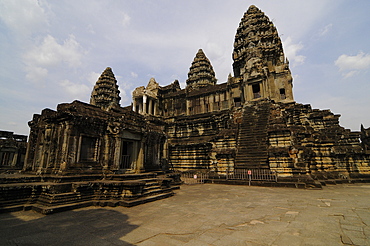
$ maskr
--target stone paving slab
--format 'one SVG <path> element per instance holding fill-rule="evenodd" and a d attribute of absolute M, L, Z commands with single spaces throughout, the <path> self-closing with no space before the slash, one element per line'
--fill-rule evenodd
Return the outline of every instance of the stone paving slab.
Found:
<path fill-rule="evenodd" d="M 370 245 L 370 184 L 345 184 L 326 187 L 322 190 L 305 190 L 289 188 L 277 188 L 238 186 L 211 184 L 201 184 L 197 185 L 183 185 L 173 197 L 129 208 L 123 207 L 88 207 L 46 216 L 30 211 L 22 211 L 5 214 L 0 214 L 0 245 L 146 245 L 287 245 Z"/>

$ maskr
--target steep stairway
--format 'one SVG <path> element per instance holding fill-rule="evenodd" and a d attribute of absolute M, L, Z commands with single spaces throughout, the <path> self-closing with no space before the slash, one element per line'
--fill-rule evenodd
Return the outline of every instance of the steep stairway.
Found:
<path fill-rule="evenodd" d="M 243 110 L 243 117 L 242 122 L 240 125 L 238 139 L 238 146 L 235 163 L 235 168 L 237 169 L 241 168 L 246 169 L 258 169 L 269 168 L 268 161 L 268 136 L 267 129 L 270 111 L 270 102 L 258 102 L 252 104 L 246 105 Z"/>

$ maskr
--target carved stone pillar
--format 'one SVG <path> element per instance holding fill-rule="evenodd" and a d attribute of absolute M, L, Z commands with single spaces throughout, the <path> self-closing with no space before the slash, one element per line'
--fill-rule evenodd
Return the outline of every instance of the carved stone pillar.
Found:
<path fill-rule="evenodd" d="M 143 139 L 141 142 L 140 140 L 139 147 L 139 151 L 137 160 L 135 170 L 136 168 L 135 172 L 137 173 L 141 173 L 139 172 L 144 171 L 144 150 L 145 144 Z"/>
<path fill-rule="evenodd" d="M 145 95 L 143 95 L 143 102 L 142 109 L 143 107 L 142 111 L 145 115 L 147 112 L 147 96 Z"/>
<path fill-rule="evenodd" d="M 153 99 L 152 98 L 148 98 L 149 102 L 149 106 L 148 111 L 147 113 L 153 115 L 154 114 L 153 109 Z"/>
<path fill-rule="evenodd" d="M 155 100 L 153 101 L 154 105 L 154 110 L 153 115 L 157 115 L 158 111 L 157 113 L 158 108 L 157 110 L 158 105 L 157 100 Z"/>
<path fill-rule="evenodd" d="M 190 115 L 190 110 L 189 112 L 190 106 L 190 101 L 188 98 L 186 101 L 186 115 Z"/>
<path fill-rule="evenodd" d="M 133 98 L 133 111 L 136 112 L 136 98 Z"/>

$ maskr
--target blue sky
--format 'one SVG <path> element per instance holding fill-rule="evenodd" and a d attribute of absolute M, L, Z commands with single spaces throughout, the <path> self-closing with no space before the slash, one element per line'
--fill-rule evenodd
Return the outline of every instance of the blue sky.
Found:
<path fill-rule="evenodd" d="M 308 1 L 286 0 L 227 0 L 159 0 L 153 1 L 131 0 L 0 0 L 0 129 L 23 134 L 29 134 L 27 122 L 31 120 L 33 115 L 45 108 L 55 109 L 59 103 L 70 102 L 76 99 L 88 103 L 94 83 L 107 66 L 112 67 L 121 91 L 121 106 L 131 104 L 131 92 L 136 87 L 146 85 L 152 76 L 162 85 L 167 85 L 177 79 L 184 85 L 192 61 L 198 49 L 202 48 L 213 65 L 219 83 L 225 82 L 232 71 L 232 55 L 234 37 L 241 18 L 251 4 L 256 5 L 273 21 L 283 42 L 293 76 L 295 102 L 311 104 L 313 108 L 330 109 L 336 114 L 341 114 L 340 122 L 343 127 L 358 130 L 361 123 L 370 128 L 370 27 L 370 0 L 312 0 Z"/>

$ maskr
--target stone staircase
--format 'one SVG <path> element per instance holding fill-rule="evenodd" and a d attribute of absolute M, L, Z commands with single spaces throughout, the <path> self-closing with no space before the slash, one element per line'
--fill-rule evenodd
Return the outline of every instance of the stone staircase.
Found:
<path fill-rule="evenodd" d="M 105 179 L 97 180 L 88 180 L 88 177 L 74 177 L 64 178 L 71 181 L 62 183 L 48 182 L 40 182 L 36 176 L 33 183 L 31 178 L 25 183 L 0 184 L 0 212 L 8 212 L 22 210 L 33 210 L 44 214 L 48 214 L 82 207 L 93 206 L 122 206 L 129 207 L 169 197 L 174 195 L 173 189 L 179 189 L 179 182 L 170 175 L 154 173 L 145 173 L 147 174 L 129 175 L 112 175 L 109 180 Z M 54 180 L 61 181 L 59 177 Z M 53 180 L 50 176 L 48 179 Z"/>
<path fill-rule="evenodd" d="M 240 125 L 238 139 L 238 147 L 235 162 L 235 168 L 252 169 L 256 169 L 269 168 L 268 161 L 268 138 L 267 127 L 269 118 L 270 108 L 270 102 L 257 102 L 257 103 L 246 105 L 243 110 L 243 117 L 242 122 Z"/>

